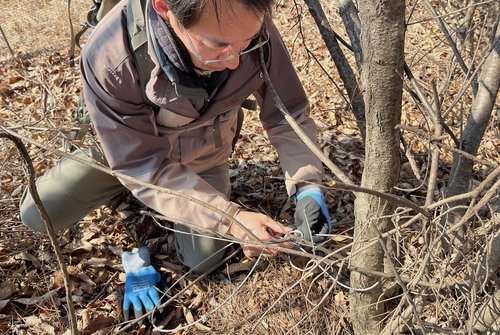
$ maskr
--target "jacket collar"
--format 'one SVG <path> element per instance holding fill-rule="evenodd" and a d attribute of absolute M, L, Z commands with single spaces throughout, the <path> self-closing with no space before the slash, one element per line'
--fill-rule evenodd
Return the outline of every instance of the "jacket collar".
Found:
<path fill-rule="evenodd" d="M 158 57 L 162 62 L 168 61 L 175 67 L 184 72 L 189 73 L 193 71 L 193 65 L 182 42 L 178 38 L 171 30 L 171 26 L 166 22 L 161 17 L 153 8 L 151 4 L 148 7 L 148 15 L 151 27 L 150 31 L 153 38 L 152 39 L 155 46 L 155 50 Z"/>
<path fill-rule="evenodd" d="M 157 68 L 153 71 L 157 77 L 162 69 L 174 88 L 177 96 L 192 99 L 201 99 L 206 102 L 199 106 L 197 102 L 195 108 L 202 113 L 208 101 L 215 95 L 219 88 L 227 79 L 231 71 L 229 69 L 219 72 L 213 72 L 208 80 L 197 73 L 186 49 L 183 44 L 163 19 L 154 9 L 150 1 L 148 2 L 146 19 L 148 20 L 147 31 L 148 29 L 150 47 L 149 52 L 154 62 L 158 64 L 161 70 Z M 151 78 L 151 82 L 155 83 L 158 80 Z"/>

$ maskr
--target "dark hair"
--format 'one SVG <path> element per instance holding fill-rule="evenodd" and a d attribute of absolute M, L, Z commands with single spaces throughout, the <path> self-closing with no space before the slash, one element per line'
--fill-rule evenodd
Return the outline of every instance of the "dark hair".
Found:
<path fill-rule="evenodd" d="M 257 16 L 263 14 L 265 18 L 271 17 L 273 8 L 274 0 L 165 0 L 166 3 L 169 9 L 175 16 L 182 26 L 187 29 L 195 25 L 200 19 L 203 8 L 210 2 L 214 8 L 217 19 L 219 19 L 220 10 L 218 9 L 229 4 L 237 2 L 242 5 Z"/>

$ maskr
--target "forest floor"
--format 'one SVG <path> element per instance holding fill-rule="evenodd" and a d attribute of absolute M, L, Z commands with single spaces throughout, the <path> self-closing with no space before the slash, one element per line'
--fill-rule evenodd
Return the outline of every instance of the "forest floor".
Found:
<path fill-rule="evenodd" d="M 121 304 L 124 276 L 120 256 L 123 251 L 146 245 L 150 247 L 153 264 L 171 286 L 171 292 L 177 297 L 166 308 L 158 325 L 180 334 L 352 334 L 349 306 L 349 291 L 337 283 L 349 285 L 348 259 L 354 226 L 354 194 L 329 187 L 325 194 L 333 225 L 332 238 L 320 249 L 313 251 L 318 255 L 335 254 L 338 260 L 327 274 L 316 267 L 309 270 L 309 257 L 282 255 L 273 258 L 247 259 L 237 245 L 230 246 L 226 255 L 236 255 L 212 273 L 202 277 L 188 273 L 177 258 L 171 224 L 141 214 L 148 210 L 126 193 L 91 213 L 75 226 L 57 233 L 72 282 L 72 297 L 82 334 L 160 334 L 147 322 L 141 325 L 123 323 Z M 23 159 L 11 141 L 3 139 L 0 146 L 0 334 L 70 334 L 66 297 L 60 269 L 53 249 L 46 235 L 29 230 L 20 222 L 18 204 L 28 182 Z M 4 54 L 0 71 L 0 125 L 40 143 L 41 147 L 24 141 L 38 176 L 43 175 L 60 159 L 60 155 L 46 148 L 62 150 L 62 136 L 73 124 L 71 113 L 75 109 L 81 85 L 78 69 L 68 66 L 67 44 L 55 45 L 40 52 L 30 53 L 48 41 L 40 37 L 25 40 L 27 50 L 17 51 L 17 60 L 9 60 Z M 288 1 L 278 6 L 275 18 L 311 102 L 312 114 L 320 131 L 316 145 L 359 186 L 363 170 L 364 148 L 355 119 L 332 81 L 342 87 L 315 25 L 304 9 Z M 293 210 L 289 204 L 278 159 L 258 119 L 258 112 L 247 111 L 240 138 L 230 161 L 233 200 L 252 210 L 257 210 L 285 223 L 293 222 Z M 421 178 L 402 153 L 401 188 L 413 191 L 396 193 L 421 205 L 427 194 Z M 435 63 L 425 66 L 418 62 L 418 77 L 429 82 L 445 67 L 444 51 L 437 50 L 429 53 Z M 421 173 L 425 174 L 428 145 L 416 136 L 407 136 L 406 140 Z M 493 150 L 499 146 L 495 117 L 480 155 L 499 164 L 500 160 Z M 425 122 L 405 92 L 403 123 L 418 128 Z M 451 152 L 443 152 L 438 189 L 445 187 L 451 161 Z M 420 47 L 419 32 L 410 30 L 410 54 Z M 341 27 L 340 19 L 333 8 L 325 8 L 333 26 Z M 335 179 L 332 172 L 325 170 L 325 182 Z M 483 180 L 488 171 L 479 171 L 474 180 Z M 66 20 L 60 17 L 45 15 L 46 20 Z M 17 2 L 10 0 L 1 6 L 17 6 Z M 79 2 L 76 10 L 85 11 L 86 5 Z M 303 19 L 300 31 L 297 27 L 297 17 Z M 51 12 L 42 5 L 35 10 Z M 349 60 L 354 64 L 353 56 L 346 51 Z"/>

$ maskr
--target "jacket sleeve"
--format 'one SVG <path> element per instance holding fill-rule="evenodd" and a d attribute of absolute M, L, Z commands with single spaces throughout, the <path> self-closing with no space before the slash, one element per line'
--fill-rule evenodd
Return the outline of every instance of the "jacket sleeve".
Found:
<path fill-rule="evenodd" d="M 173 144 L 165 137 L 158 135 L 153 109 L 143 102 L 137 73 L 131 61 L 132 56 L 126 50 L 126 36 L 114 46 L 117 52 L 107 52 L 102 48 L 107 48 L 97 36 L 92 35 L 83 51 L 80 63 L 83 89 L 87 106 L 107 161 L 112 170 L 135 178 L 141 181 L 172 190 L 204 202 L 232 216 L 236 214 L 239 206 L 233 203 L 192 171 L 180 163 L 169 159 Z M 177 222 L 187 222 L 212 231 L 227 232 L 229 221 L 214 211 L 187 199 L 168 192 L 161 192 L 121 178 L 122 183 L 145 205 Z"/>
<path fill-rule="evenodd" d="M 317 156 L 311 151 L 290 126 L 278 108 L 265 83 L 256 91 L 256 97 L 261 108 L 260 119 L 268 134 L 270 140 L 277 150 L 281 166 L 286 179 L 286 186 L 289 197 L 297 191 L 295 185 L 301 180 L 310 180 L 321 181 L 323 176 L 323 165 Z M 275 26 L 270 24 L 270 49 L 267 60 L 267 69 L 275 90 L 289 112 L 298 123 L 310 139 L 315 143 L 318 129 L 309 114 L 310 109 L 308 99 L 291 61 L 289 55 Z"/>

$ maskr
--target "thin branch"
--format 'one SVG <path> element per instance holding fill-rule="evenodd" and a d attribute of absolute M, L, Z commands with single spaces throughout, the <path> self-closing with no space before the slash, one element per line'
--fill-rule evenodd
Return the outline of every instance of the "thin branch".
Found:
<path fill-rule="evenodd" d="M 428 211 L 452 202 L 469 198 L 475 198 L 479 197 L 482 192 L 487 188 L 500 173 L 500 167 L 498 167 L 493 171 L 492 171 L 484 181 L 472 191 L 462 194 L 461 194 L 438 201 L 426 207 Z M 493 190 L 496 191 L 496 189 Z"/>
<path fill-rule="evenodd" d="M 332 28 L 318 0 L 304 0 L 308 7 L 310 12 L 316 23 L 322 37 L 343 82 L 351 103 L 354 115 L 358 123 L 363 140 L 366 140 L 366 127 L 365 104 L 355 75 L 339 45 L 337 35 Z"/>
<path fill-rule="evenodd" d="M 193 202 L 199 205 L 209 209 L 235 223 L 253 239 L 261 243 L 261 246 L 264 246 L 257 237 L 238 221 L 224 212 L 200 200 L 180 192 L 154 185 L 115 171 L 113 171 L 108 167 L 71 155 L 67 153 L 47 146 L 30 138 L 17 133 L 0 125 L 0 129 L 14 137 L 18 138 L 26 142 L 51 152 L 67 158 L 72 159 L 80 163 L 91 167 L 100 171 L 121 179 L 127 180 L 142 186 L 161 192 L 175 195 Z"/>
<path fill-rule="evenodd" d="M 424 0 L 428 7 L 436 18 L 449 44 L 452 49 L 453 53 L 457 60 L 464 73 L 467 77 L 472 76 L 459 51 L 458 50 L 456 45 L 452 38 L 443 21 L 434 8 L 428 0 Z M 474 95 L 475 95 L 477 91 L 477 83 L 473 82 L 473 86 L 472 84 Z"/>
<path fill-rule="evenodd" d="M 432 148 L 432 155 L 430 171 L 428 187 L 425 204 L 427 206 L 431 204 L 434 199 L 434 192 L 437 186 L 438 172 L 439 168 L 440 150 L 439 146 L 434 144 Z M 433 80 L 433 89 L 435 105 L 435 113 L 431 114 L 433 116 L 432 119 L 434 126 L 434 138 L 440 138 L 442 134 L 443 128 L 443 123 L 440 111 L 441 107 L 439 103 L 439 97 L 436 86 Z"/>
<path fill-rule="evenodd" d="M 4 32 L 0 24 L 0 33 L 2 36 L 10 53 L 11 53 L 13 60 L 15 57 L 15 55 L 12 49 Z"/>
<path fill-rule="evenodd" d="M 442 113 L 443 117 L 446 117 L 449 113 L 453 111 L 458 103 L 458 102 L 462 100 L 464 95 L 467 90 L 469 85 L 472 85 L 472 83 L 474 79 L 477 75 L 480 70 L 481 70 L 482 66 L 486 60 L 489 53 L 488 54 L 483 56 L 479 61 L 477 66 L 474 70 L 473 73 L 468 76 L 458 92 L 453 96 L 455 96 L 453 100 L 445 111 Z"/>
<path fill-rule="evenodd" d="M 268 73 L 266 67 L 262 48 L 259 48 L 260 66 L 267 86 L 278 108 L 293 129 L 302 140 L 311 150 L 335 175 L 340 180 L 345 184 L 354 185 L 351 179 L 330 160 L 311 140 L 290 114 L 278 95 L 275 90 Z"/>
<path fill-rule="evenodd" d="M 411 70 L 409 66 L 405 63 L 404 68 L 405 73 L 413 87 L 414 91 L 411 91 L 413 97 L 413 93 L 417 93 L 416 94 L 418 98 L 418 102 L 422 103 L 428 113 L 432 119 L 437 119 L 437 114 L 426 97 L 423 93 Z"/>
<path fill-rule="evenodd" d="M 306 39 L 304 35 L 302 22 L 301 18 L 302 14 L 302 7 L 295 2 L 295 6 L 297 13 L 296 12 L 297 17 L 297 21 L 299 32 L 297 33 L 301 36 L 303 44 L 308 56 L 308 64 L 311 57 L 316 63 L 334 86 L 339 94 L 348 106 L 352 107 L 350 102 L 348 98 L 345 94 L 340 86 L 336 82 L 330 74 L 324 67 L 319 60 L 315 55 L 309 48 L 306 43 Z"/>
<path fill-rule="evenodd" d="M 393 201 L 404 206 L 406 206 L 427 217 L 431 217 L 432 214 L 425 209 L 422 208 L 413 202 L 406 199 L 405 198 L 390 194 L 377 191 L 354 185 L 343 184 L 335 181 L 331 181 L 324 183 L 328 186 L 337 189 L 351 191 L 355 193 L 359 192 L 377 196 L 383 199 Z"/>
<path fill-rule="evenodd" d="M 361 33 L 361 25 L 360 20 L 358 14 L 358 10 L 356 6 L 352 0 L 338 0 L 339 4 L 339 14 L 344 22 L 345 30 L 348 35 L 352 45 L 346 46 L 353 51 L 358 69 L 361 69 L 363 62 L 363 53 L 361 47 L 360 37 Z"/>
<path fill-rule="evenodd" d="M 436 138 L 430 141 L 442 148 L 450 151 L 454 153 L 457 153 L 464 156 L 464 157 L 473 161 L 476 163 L 492 168 L 498 167 L 498 164 L 489 161 L 483 160 L 462 150 L 449 146 L 441 142 L 442 138 Z M 399 129 L 402 129 L 408 131 L 410 131 L 422 138 L 428 138 L 427 133 L 419 129 L 403 124 L 395 126 Z"/>
<path fill-rule="evenodd" d="M 467 223 L 470 218 L 476 214 L 479 209 L 483 207 L 496 195 L 497 191 L 500 187 L 500 180 L 498 180 L 486 193 L 474 207 L 469 207 L 467 211 L 459 222 L 447 229 L 446 234 L 450 234 L 455 231 L 463 225 Z M 499 167 L 496 171 L 500 170 Z"/>
<path fill-rule="evenodd" d="M 76 314 L 72 300 L 72 287 L 70 279 L 58 241 L 50 220 L 49 216 L 44 208 L 38 193 L 35 182 L 35 171 L 30 157 L 27 150 L 22 141 L 9 133 L 0 133 L 0 138 L 6 138 L 14 142 L 20 153 L 25 163 L 28 174 L 29 190 L 44 223 L 52 246 L 55 252 L 57 260 L 63 275 L 68 311 L 70 318 L 71 330 L 73 335 L 77 335 L 78 333 Z M 1 129 L 4 130 L 3 126 Z"/>
<path fill-rule="evenodd" d="M 377 232 L 378 236 L 379 243 L 383 250 L 387 261 L 391 269 L 394 274 L 395 279 L 404 292 L 404 296 L 407 300 L 410 305 L 415 316 L 417 321 L 422 329 L 424 329 L 424 327 L 421 320 L 418 316 L 418 311 L 410 296 L 410 292 L 402 280 L 390 256 L 390 254 L 380 231 L 376 225 L 371 221 L 372 228 Z"/>
<path fill-rule="evenodd" d="M 433 21 L 438 18 L 442 18 L 455 15 L 456 14 L 465 11 L 469 10 L 472 7 L 478 7 L 494 2 L 498 1 L 496 0 L 488 0 L 480 2 L 476 2 L 468 6 L 443 14 L 438 15 L 437 17 L 435 16 L 431 18 L 418 20 L 412 22 L 408 22 L 407 24 L 408 26 L 413 25 L 425 23 L 431 21 Z"/>

